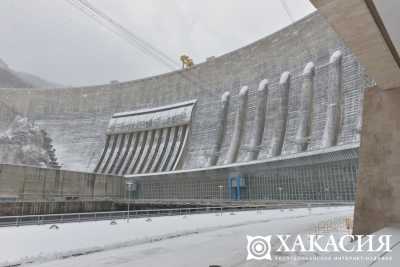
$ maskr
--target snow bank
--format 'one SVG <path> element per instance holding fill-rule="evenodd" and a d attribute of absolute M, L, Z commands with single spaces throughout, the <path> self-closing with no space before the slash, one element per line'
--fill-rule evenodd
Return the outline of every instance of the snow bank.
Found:
<path fill-rule="evenodd" d="M 0 267 L 18 263 L 48 260 L 118 248 L 147 243 L 165 239 L 174 238 L 184 235 L 188 235 L 226 228 L 283 218 L 296 218 L 309 216 L 311 212 L 307 209 L 296 209 L 291 211 L 287 210 L 283 212 L 276 210 L 250 211 L 238 212 L 233 214 L 225 213 L 221 216 L 217 213 L 182 216 L 155 217 L 149 221 L 145 218 L 131 219 L 129 223 L 125 220 L 117 220 L 115 226 L 106 221 L 60 224 L 58 230 L 51 230 L 49 225 L 13 227 L 0 228 L 0 236 L 1 240 L 0 247 Z M 340 207 L 336 208 L 312 208 L 312 215 L 346 212 L 352 212 L 353 207 Z"/>

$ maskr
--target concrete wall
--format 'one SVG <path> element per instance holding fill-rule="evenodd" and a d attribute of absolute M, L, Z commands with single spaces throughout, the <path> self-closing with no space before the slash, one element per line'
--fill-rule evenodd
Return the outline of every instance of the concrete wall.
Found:
<path fill-rule="evenodd" d="M 376 87 L 367 90 L 365 95 L 363 115 L 363 120 L 362 137 L 360 151 L 360 171 L 357 183 L 357 194 L 354 225 L 354 234 L 366 234 L 374 232 L 388 225 L 396 224 L 400 223 L 400 133 L 400 88 L 384 90 Z"/>
<path fill-rule="evenodd" d="M 369 83 L 361 66 L 326 22 L 317 12 L 290 26 L 250 45 L 196 66 L 189 70 L 178 71 L 150 78 L 117 84 L 78 88 L 52 89 L 0 89 L 0 100 L 10 106 L 1 106 L 0 115 L 0 125 L 6 126 L 17 111 L 31 118 L 48 132 L 53 140 L 59 162 L 66 169 L 85 171 L 93 171 L 104 147 L 107 124 L 113 113 L 144 108 L 161 106 L 194 99 L 198 99 L 193 121 L 192 130 L 183 167 L 186 169 L 206 166 L 213 145 L 217 137 L 218 119 L 216 115 L 221 106 L 220 99 L 222 94 L 227 91 L 232 93 L 227 118 L 226 132 L 218 164 L 225 162 L 232 136 L 238 101 L 239 89 L 245 85 L 249 86 L 248 99 L 248 111 L 238 157 L 239 162 L 245 161 L 249 152 L 242 148 L 248 146 L 251 138 L 249 129 L 253 129 L 256 101 L 255 94 L 260 81 L 266 78 L 270 80 L 265 126 L 259 159 L 264 159 L 270 157 L 277 104 L 280 100 L 278 85 L 281 72 L 290 71 L 289 106 L 287 128 L 284 138 L 283 154 L 295 153 L 296 149 L 295 136 L 300 121 L 301 95 L 304 66 L 311 61 L 315 64 L 314 91 L 311 139 L 307 149 L 312 150 L 320 148 L 326 118 L 328 81 L 329 77 L 329 57 L 339 49 L 344 54 L 341 62 L 342 76 L 341 89 L 343 93 L 343 126 L 339 134 L 338 145 L 358 143 L 358 137 L 355 133 L 360 112 L 360 91 Z"/>
<path fill-rule="evenodd" d="M 26 166 L 19 166 L 0 164 L 0 198 L 17 198 L 20 200 L 52 200 L 85 199 L 89 200 L 94 198 L 99 199 L 119 197 L 124 193 L 124 185 L 122 177 L 70 171 L 66 171 L 54 169 L 49 169 Z"/>

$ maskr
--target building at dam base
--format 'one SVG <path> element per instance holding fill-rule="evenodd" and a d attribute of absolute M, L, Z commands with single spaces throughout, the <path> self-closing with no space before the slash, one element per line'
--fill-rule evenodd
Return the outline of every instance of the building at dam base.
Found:
<path fill-rule="evenodd" d="M 90 87 L 51 89 L 0 89 L 0 99 L 13 108 L 1 107 L 0 126 L 5 127 L 15 116 L 13 110 L 29 118 L 46 131 L 52 139 L 62 171 L 1 165 L 0 182 L 0 196 L 19 199 L 61 199 L 65 196 L 123 198 L 127 196 L 144 199 L 176 199 L 287 200 L 321 200 L 354 201 L 355 183 L 358 167 L 358 153 L 362 95 L 365 88 L 375 83 L 366 76 L 364 69 L 319 13 L 315 12 L 285 29 L 240 49 L 185 70 L 135 81 Z M 134 184 L 133 189 L 127 193 L 126 179 Z M 71 173 L 76 173 L 75 179 L 69 179 Z"/>

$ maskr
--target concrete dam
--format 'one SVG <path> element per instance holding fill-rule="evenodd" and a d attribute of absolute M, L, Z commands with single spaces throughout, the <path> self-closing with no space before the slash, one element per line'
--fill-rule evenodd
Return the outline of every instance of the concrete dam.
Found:
<path fill-rule="evenodd" d="M 366 76 L 364 69 L 320 14 L 315 12 L 292 25 L 254 43 L 219 57 L 214 57 L 189 69 L 138 80 L 90 87 L 35 89 L 0 89 L 0 126 L 5 129 L 17 114 L 27 117 L 51 136 L 61 170 L 55 171 L 25 167 L 23 172 L 15 170 L 16 166 L 2 165 L 2 169 L 13 168 L 14 177 L 6 176 L 4 170 L 0 175 L 0 196 L 7 190 L 7 196 L 49 199 L 66 195 L 117 196 L 123 198 L 130 193 L 134 198 L 153 199 L 232 199 L 341 200 L 354 201 L 355 179 L 358 168 L 358 152 L 363 89 L 375 83 Z M 82 186 L 63 186 L 63 182 L 82 184 L 81 180 L 89 176 L 94 178 Z M 134 186 L 128 191 L 124 180 L 130 180 Z M 65 179 L 72 170 L 77 180 Z M 107 186 L 106 177 L 111 177 L 112 190 Z M 26 186 L 26 179 L 31 179 L 32 187 Z M 100 177 L 101 187 L 96 184 L 96 176 Z M 46 173 L 46 179 L 39 179 L 41 174 Z M 79 171 L 84 177 L 79 178 Z"/>

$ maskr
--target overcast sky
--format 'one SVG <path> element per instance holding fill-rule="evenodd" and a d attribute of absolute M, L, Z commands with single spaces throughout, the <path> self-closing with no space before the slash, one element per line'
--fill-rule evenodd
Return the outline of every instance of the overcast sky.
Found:
<path fill-rule="evenodd" d="M 0 57 L 14 69 L 38 75 L 45 79 L 66 85 L 87 85 L 107 83 L 111 80 L 125 81 L 150 76 L 171 70 L 155 59 L 144 54 L 107 30 L 73 7 L 65 0 L 0 0 Z M 220 55 L 236 49 L 268 35 L 290 24 L 291 20 L 285 11 L 280 0 L 88 0 L 95 6 L 136 34 L 178 62 L 181 54 L 185 53 L 191 56 L 196 63 L 205 61 L 207 57 Z M 293 20 L 297 20 L 314 11 L 313 6 L 306 0 L 285 0 Z"/>

